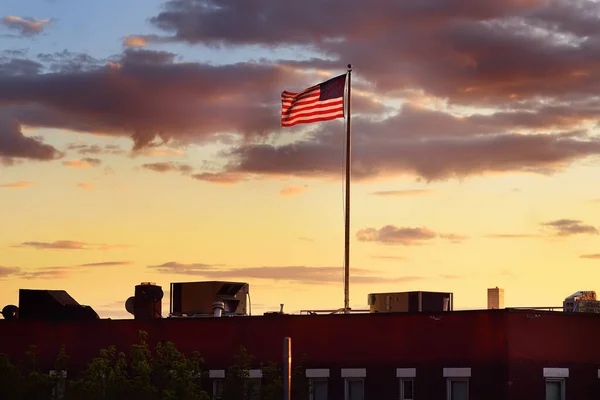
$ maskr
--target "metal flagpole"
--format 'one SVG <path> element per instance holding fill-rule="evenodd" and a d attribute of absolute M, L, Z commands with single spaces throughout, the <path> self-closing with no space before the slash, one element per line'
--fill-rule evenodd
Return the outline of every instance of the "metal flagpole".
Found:
<path fill-rule="evenodd" d="M 350 239 L 350 191 L 351 169 L 351 76 L 352 68 L 351 64 L 348 64 L 347 79 L 348 84 L 347 89 L 347 115 L 346 138 L 346 165 L 345 218 L 345 252 L 344 275 L 344 313 L 350 313 L 349 298 L 349 283 Z"/>

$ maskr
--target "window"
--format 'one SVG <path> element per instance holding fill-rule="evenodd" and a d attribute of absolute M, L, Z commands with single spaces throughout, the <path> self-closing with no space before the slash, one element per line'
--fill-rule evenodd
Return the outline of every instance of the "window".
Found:
<path fill-rule="evenodd" d="M 215 400 L 221 400 L 223 395 L 224 387 L 224 379 L 213 379 L 213 395 L 212 399 Z"/>
<path fill-rule="evenodd" d="M 464 378 L 452 378 L 448 379 L 447 390 L 447 400 L 469 400 L 469 383 L 468 379 Z"/>
<path fill-rule="evenodd" d="M 364 400 L 364 380 L 361 378 L 346 378 L 345 385 L 345 400 Z"/>
<path fill-rule="evenodd" d="M 552 379 L 546 379 L 546 400 L 565 400 L 565 379 L 554 378 Z"/>
<path fill-rule="evenodd" d="M 310 378 L 310 400 L 328 400 L 328 382 L 326 378 Z"/>
<path fill-rule="evenodd" d="M 414 383 L 413 379 L 403 378 L 405 379 L 400 379 L 400 400 L 414 400 Z"/>

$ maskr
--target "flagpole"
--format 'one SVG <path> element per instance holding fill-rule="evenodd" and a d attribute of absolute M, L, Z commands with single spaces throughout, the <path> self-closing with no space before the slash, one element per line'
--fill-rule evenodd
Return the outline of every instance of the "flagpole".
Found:
<path fill-rule="evenodd" d="M 346 136 L 346 158 L 345 209 L 345 237 L 344 290 L 344 313 L 350 313 L 349 298 L 349 278 L 350 256 L 350 191 L 351 169 L 351 76 L 352 68 L 351 64 L 348 64 L 347 79 L 348 84 L 347 89 L 347 113 Z"/>

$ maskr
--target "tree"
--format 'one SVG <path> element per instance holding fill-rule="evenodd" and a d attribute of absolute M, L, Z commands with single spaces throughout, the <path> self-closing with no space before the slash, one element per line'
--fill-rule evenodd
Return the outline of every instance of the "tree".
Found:
<path fill-rule="evenodd" d="M 140 342 L 132 346 L 129 357 L 123 352 L 117 354 L 115 346 L 100 350 L 100 355 L 91 362 L 84 373 L 83 378 L 70 383 L 67 392 L 68 400 L 88 399 L 97 400 L 110 399 L 121 400 L 168 400 L 172 399 L 191 400 L 209 400 L 208 394 L 201 389 L 200 382 L 202 375 L 201 366 L 203 361 L 198 353 L 193 353 L 190 358 L 178 351 L 172 342 L 159 343 L 155 346 L 154 355 L 147 344 L 147 332 L 139 331 L 139 338 Z"/>

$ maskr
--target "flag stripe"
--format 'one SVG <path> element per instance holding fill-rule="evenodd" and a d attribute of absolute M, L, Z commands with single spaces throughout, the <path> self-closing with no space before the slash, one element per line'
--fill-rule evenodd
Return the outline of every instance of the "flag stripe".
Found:
<path fill-rule="evenodd" d="M 317 112 L 295 117 L 295 118 L 287 120 L 282 120 L 282 126 L 291 126 L 295 125 L 299 123 L 305 123 L 319 121 L 324 121 L 339 118 L 344 116 L 343 110 L 337 110 L 339 111 L 327 112 Z"/>
<path fill-rule="evenodd" d="M 340 110 L 340 106 L 344 101 L 340 100 L 332 104 L 308 106 L 301 108 L 294 108 L 292 111 L 294 112 L 282 112 L 282 118 L 290 119 L 298 115 L 312 112 L 317 111 L 327 111 L 329 112 L 335 110 Z"/>
<path fill-rule="evenodd" d="M 314 103 L 319 101 L 319 96 L 318 94 L 313 97 L 301 99 L 297 101 L 289 101 L 285 100 L 284 102 L 282 99 L 282 106 L 285 110 L 293 106 L 302 106 L 302 105 Z"/>
<path fill-rule="evenodd" d="M 301 123 L 309 123 L 334 119 L 344 117 L 344 95 L 345 75 L 342 75 L 299 92 L 282 91 L 281 96 L 282 105 L 281 118 L 281 125 L 286 127 L 295 125 Z"/>
<path fill-rule="evenodd" d="M 282 126 L 287 127 L 293 126 L 302 123 L 308 123 L 326 121 L 336 119 L 342 117 L 343 117 L 343 112 L 338 112 L 340 113 L 335 113 L 331 115 L 325 116 L 313 117 L 315 118 L 309 117 L 304 117 L 293 122 L 288 122 L 282 123 Z"/>
<path fill-rule="evenodd" d="M 295 105 L 291 111 L 289 106 L 283 106 L 282 111 L 282 115 L 299 110 L 321 106 L 326 107 L 334 105 L 343 105 L 343 99 L 331 99 L 333 100 L 319 101 L 315 100 Z"/>

